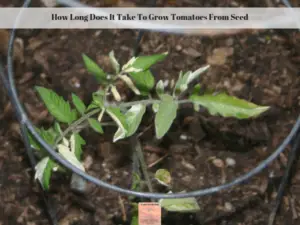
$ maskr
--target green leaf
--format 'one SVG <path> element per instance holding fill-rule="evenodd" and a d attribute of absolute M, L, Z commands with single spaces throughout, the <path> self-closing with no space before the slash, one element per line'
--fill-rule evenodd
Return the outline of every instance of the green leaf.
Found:
<path fill-rule="evenodd" d="M 88 121 L 91 127 L 97 132 L 101 134 L 103 134 L 103 130 L 101 125 L 98 120 L 97 120 L 93 118 L 89 118 Z"/>
<path fill-rule="evenodd" d="M 175 88 L 174 89 L 176 94 L 180 93 L 186 90 L 188 86 L 187 80 L 188 82 L 188 77 L 190 76 L 191 72 L 191 71 L 186 72 L 183 76 L 183 74 L 181 70 L 179 76 L 179 77 L 175 85 Z"/>
<path fill-rule="evenodd" d="M 89 110 L 94 109 L 99 108 L 99 106 L 96 102 L 92 101 L 90 105 L 89 104 L 86 110 L 86 112 L 91 111 Z"/>
<path fill-rule="evenodd" d="M 153 65 L 156 63 L 165 59 L 168 53 L 169 52 L 166 52 L 162 54 L 156 54 L 149 56 L 144 56 L 134 57 L 129 60 L 128 63 L 123 66 L 122 71 L 125 72 L 129 73 L 130 72 L 139 72 L 147 70 Z"/>
<path fill-rule="evenodd" d="M 117 142 L 116 141 L 126 137 L 128 126 L 126 122 L 126 118 L 124 114 L 122 114 L 119 108 L 111 107 L 110 107 L 106 109 L 106 111 L 113 120 L 117 123 L 118 127 L 118 129 L 115 134 L 113 138 L 113 142 Z"/>
<path fill-rule="evenodd" d="M 54 144 L 57 137 L 58 137 L 58 133 L 52 128 L 48 128 L 50 129 L 46 130 L 42 128 L 38 131 L 40 135 L 49 145 L 53 145 Z"/>
<path fill-rule="evenodd" d="M 55 117 L 58 121 L 69 124 L 73 122 L 77 118 L 77 114 L 75 110 L 71 110 L 70 104 L 61 97 L 54 92 L 54 91 L 47 89 L 43 87 L 36 87 L 36 88 L 38 92 L 45 104 L 50 114 Z"/>
<path fill-rule="evenodd" d="M 28 132 L 28 136 L 30 144 L 33 149 L 40 150 L 41 149 L 40 146 L 33 136 L 30 132 Z"/>
<path fill-rule="evenodd" d="M 145 70 L 147 71 L 135 72 L 130 72 L 129 74 L 132 79 L 133 80 L 135 85 L 139 90 L 143 96 L 147 96 L 152 88 L 153 88 L 155 84 L 155 80 L 153 75 L 150 70 Z"/>
<path fill-rule="evenodd" d="M 160 169 L 156 171 L 155 175 L 155 179 L 161 184 L 165 186 L 169 187 L 171 183 L 171 175 L 169 171 L 165 169 Z"/>
<path fill-rule="evenodd" d="M 156 92 L 158 96 L 160 96 L 164 94 L 164 84 L 162 80 L 161 79 L 158 83 L 157 81 L 156 88 Z"/>
<path fill-rule="evenodd" d="M 163 137 L 170 128 L 173 122 L 176 117 L 178 106 L 178 102 L 174 101 L 172 96 L 165 94 L 161 96 L 162 100 L 159 104 L 158 112 L 156 113 L 155 118 L 155 125 L 156 137 L 159 139 Z"/>
<path fill-rule="evenodd" d="M 202 67 L 197 70 L 193 72 L 189 71 L 187 72 L 183 75 L 182 71 L 180 72 L 179 77 L 175 85 L 174 91 L 177 95 L 178 94 L 186 90 L 187 89 L 189 84 L 196 79 L 211 66 L 208 65 L 203 67 Z"/>
<path fill-rule="evenodd" d="M 49 186 L 50 180 L 52 173 L 52 169 L 54 168 L 55 164 L 49 157 L 45 157 L 40 162 L 39 161 L 35 167 L 35 179 L 38 179 L 42 186 L 44 190 L 49 190 Z"/>
<path fill-rule="evenodd" d="M 94 93 L 93 94 L 93 103 L 97 105 L 98 107 L 99 109 L 99 107 L 102 108 L 104 107 L 105 96 L 105 92 L 103 91 L 98 91 Z"/>
<path fill-rule="evenodd" d="M 127 137 L 128 137 L 135 133 L 139 126 L 142 120 L 142 118 L 146 110 L 146 106 L 142 104 L 136 104 L 138 105 L 134 105 L 126 112 L 125 116 L 126 118 L 126 122 L 128 126 Z"/>
<path fill-rule="evenodd" d="M 92 97 L 93 99 L 92 101 L 88 106 L 86 110 L 86 112 L 90 111 L 92 109 L 103 108 L 104 106 L 104 97 L 105 99 L 104 93 L 105 95 L 104 91 L 98 91 L 94 93 L 93 93 Z"/>
<path fill-rule="evenodd" d="M 133 216 L 131 220 L 131 221 L 130 225 L 139 225 L 138 220 L 138 216 Z"/>
<path fill-rule="evenodd" d="M 181 198 L 179 199 L 163 199 L 159 200 L 159 202 L 161 206 L 162 207 L 168 211 L 175 212 L 188 213 L 195 212 L 200 210 L 200 208 L 195 198 Z"/>
<path fill-rule="evenodd" d="M 58 134 L 62 134 L 62 131 L 59 123 L 57 122 L 55 122 L 54 125 L 54 129 Z"/>
<path fill-rule="evenodd" d="M 230 96 L 224 93 L 220 93 L 216 95 L 210 95 L 206 94 L 201 96 L 194 95 L 190 96 L 190 100 L 192 100 L 196 105 L 200 105 L 204 107 L 208 110 L 211 115 L 220 115 L 224 117 L 235 117 L 239 119 L 244 119 L 257 116 L 269 109 L 269 106 L 260 106 L 235 97 L 234 96 Z"/>
<path fill-rule="evenodd" d="M 133 179 L 131 187 L 131 190 L 138 191 L 140 191 L 141 184 L 141 180 L 140 176 L 136 173 L 133 173 L 133 178 L 131 179 Z"/>
<path fill-rule="evenodd" d="M 38 129 L 40 128 L 35 128 L 36 131 L 47 144 L 52 145 L 56 142 L 55 141 L 59 134 L 55 129 L 51 128 L 50 128 L 47 130 L 43 129 L 45 128 Z M 33 136 L 29 133 L 29 139 L 31 146 L 32 147 L 37 150 L 41 150 L 42 148 L 40 144 L 35 140 Z"/>
<path fill-rule="evenodd" d="M 88 72 L 92 74 L 96 79 L 99 83 L 106 81 L 106 75 L 104 71 L 91 59 L 86 55 L 84 54 L 82 54 L 82 57 L 86 68 Z"/>
<path fill-rule="evenodd" d="M 112 51 L 109 53 L 109 57 L 111 64 L 113 67 L 117 75 L 120 71 L 120 65 L 116 59 L 114 55 L 114 51 Z"/>
<path fill-rule="evenodd" d="M 187 84 L 189 84 L 196 79 L 203 73 L 210 68 L 210 65 L 206 65 L 206 66 L 200 68 L 193 72 L 189 75 L 187 80 Z"/>
<path fill-rule="evenodd" d="M 195 85 L 192 91 L 192 95 L 198 95 L 200 93 L 201 89 L 202 88 L 200 84 L 196 84 L 198 85 Z"/>
<path fill-rule="evenodd" d="M 83 166 L 80 162 L 76 157 L 74 153 L 70 150 L 70 148 L 62 144 L 59 144 L 58 146 L 58 150 L 59 154 L 65 158 L 65 159 L 78 168 L 84 171 L 85 171 Z"/>
<path fill-rule="evenodd" d="M 82 145 L 85 145 L 86 143 L 84 139 L 77 133 L 76 134 L 72 134 L 70 140 L 71 146 L 71 150 L 75 155 L 78 160 L 81 161 L 82 151 Z"/>
<path fill-rule="evenodd" d="M 84 113 L 86 109 L 86 107 L 82 100 L 76 95 L 73 92 L 72 95 L 72 99 L 73 103 L 80 114 L 84 114 Z"/>
<path fill-rule="evenodd" d="M 152 105 L 152 109 L 154 113 L 157 113 L 159 108 L 159 103 L 153 103 Z"/>

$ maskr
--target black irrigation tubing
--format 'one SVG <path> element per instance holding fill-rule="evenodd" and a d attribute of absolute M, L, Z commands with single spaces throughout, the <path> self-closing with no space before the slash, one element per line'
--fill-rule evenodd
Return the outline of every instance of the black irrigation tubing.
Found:
<path fill-rule="evenodd" d="M 299 152 L 300 140 L 300 134 L 298 133 L 297 137 L 294 138 L 296 139 L 292 144 L 292 148 L 290 152 L 289 151 L 288 160 L 284 173 L 279 186 L 276 198 L 274 207 L 273 207 L 269 217 L 268 225 L 273 225 L 283 197 L 285 193 L 286 187 L 288 185 L 289 181 L 291 178 L 291 174 L 293 166 L 293 165 L 296 161 L 298 150 Z M 293 14 L 293 11 L 292 6 L 288 0 L 282 0 L 282 1 L 288 9 L 289 7 Z M 299 20 L 298 22 L 298 27 L 299 25 Z M 300 26 L 299 29 L 297 30 L 300 30 Z"/>
<path fill-rule="evenodd" d="M 8 81 L 4 74 L 4 71 L 0 71 L 2 80 L 7 89 L 9 96 L 22 128 L 22 133 L 24 140 L 25 146 L 30 155 L 32 155 L 32 150 L 28 142 L 27 135 L 27 129 L 32 135 L 41 145 L 55 161 L 80 176 L 84 179 L 97 185 L 100 187 L 112 190 L 123 194 L 136 196 L 137 197 L 158 199 L 165 198 L 169 199 L 172 198 L 176 198 L 197 197 L 215 193 L 227 189 L 231 188 L 246 181 L 250 178 L 259 173 L 264 169 L 283 152 L 287 145 L 290 145 L 300 127 L 300 115 L 298 118 L 294 126 L 289 134 L 276 150 L 267 158 L 264 160 L 256 167 L 247 173 L 239 177 L 228 183 L 222 185 L 185 193 L 163 194 L 159 193 L 139 192 L 126 189 L 105 182 L 87 174 L 74 166 L 66 160 L 61 157 L 56 151 L 41 138 L 34 128 L 19 100 L 16 89 L 14 80 L 13 61 L 12 55 L 16 29 L 12 29 L 9 41 L 7 61 L 8 71 Z M 25 8 L 29 6 L 31 0 L 25 0 L 23 7 Z M 70 4 L 65 4 L 70 6 L 74 5 L 75 1 L 69 1 Z M 22 14 L 22 11 L 21 11 L 15 24 L 19 21 Z"/>
<path fill-rule="evenodd" d="M 47 194 L 43 189 L 40 183 L 38 182 L 40 193 L 46 210 L 45 210 L 50 221 L 52 225 L 57 225 L 57 220 L 53 208 L 49 202 L 49 198 Z M 21 135 L 23 139 L 27 155 L 29 159 L 29 161 L 33 171 L 35 170 L 36 160 L 33 153 L 31 149 L 30 143 L 28 138 L 26 126 L 21 124 L 20 129 L 21 127 Z M 5 71 L 2 63 L 0 61 L 0 75 L 4 86 L 7 91 L 9 96 L 11 95 L 11 90 L 9 87 L 8 81 L 5 75 Z M 17 113 L 17 119 L 20 123 L 21 119 L 20 116 Z"/>

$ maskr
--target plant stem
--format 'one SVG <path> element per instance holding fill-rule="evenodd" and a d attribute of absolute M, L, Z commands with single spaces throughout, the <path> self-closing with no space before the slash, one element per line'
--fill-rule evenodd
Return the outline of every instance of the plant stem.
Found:
<path fill-rule="evenodd" d="M 135 101 L 123 103 L 118 104 L 112 103 L 111 103 L 104 105 L 107 107 L 112 107 L 127 108 L 133 106 L 133 105 L 142 104 L 147 106 L 152 104 L 161 102 L 163 100 L 153 99 L 149 99 L 145 100 Z M 193 103 L 193 101 L 188 99 L 183 99 L 185 100 L 178 100 L 177 103 L 180 104 L 189 103 Z"/>
<path fill-rule="evenodd" d="M 66 135 L 75 129 L 83 122 L 88 119 L 92 116 L 100 112 L 102 110 L 100 109 L 94 109 L 81 117 L 70 125 L 69 127 L 65 129 L 62 133 L 57 139 L 54 144 L 54 149 L 56 149 L 58 144 L 59 144 Z M 106 104 L 106 107 L 112 107 L 127 108 L 137 104 L 150 105 L 152 104 L 161 102 L 161 100 L 155 99 L 149 99 L 145 100 L 135 101 L 117 104 L 114 103 L 110 104 Z M 192 103 L 193 101 L 186 99 L 184 100 L 178 100 L 177 103 L 180 104 L 188 103 Z"/>
<path fill-rule="evenodd" d="M 63 131 L 61 135 L 59 136 L 55 142 L 54 147 L 54 149 L 56 149 L 58 144 L 60 143 L 65 136 L 79 125 L 86 120 L 92 116 L 100 112 L 102 110 L 98 109 L 95 109 L 90 112 L 86 114 L 85 114 L 77 120 L 70 125 L 67 129 Z"/>
<path fill-rule="evenodd" d="M 153 192 L 153 189 L 149 174 L 148 173 L 147 165 L 145 161 L 143 153 L 141 144 L 137 137 L 135 136 L 133 136 L 131 137 L 132 145 L 139 161 L 141 168 L 143 174 L 147 184 L 148 188 L 150 192 Z"/>

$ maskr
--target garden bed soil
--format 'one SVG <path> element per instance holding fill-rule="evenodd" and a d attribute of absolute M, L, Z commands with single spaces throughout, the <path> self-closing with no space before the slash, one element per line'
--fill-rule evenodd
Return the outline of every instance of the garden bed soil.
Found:
<path fill-rule="evenodd" d="M 143 56 L 168 51 L 169 55 L 165 60 L 154 67 L 153 71 L 157 80 L 161 79 L 170 81 L 177 78 L 180 71 L 194 70 L 209 63 L 211 67 L 201 78 L 201 84 L 219 91 L 225 91 L 230 94 L 258 104 L 272 106 L 268 112 L 256 119 L 242 120 L 212 116 L 205 112 L 196 114 L 189 108 L 182 109 L 171 130 L 161 142 L 157 143 L 154 139 L 154 130 L 151 126 L 141 138 L 147 163 L 152 166 L 149 170 L 151 177 L 157 168 L 166 168 L 172 173 L 174 191 L 190 191 L 222 184 L 248 172 L 273 152 L 289 133 L 297 118 L 299 111 L 300 80 L 299 75 L 300 55 L 299 34 L 295 31 L 270 30 L 215 37 L 176 35 L 151 32 L 145 33 L 140 49 Z M 20 98 L 33 122 L 38 126 L 49 126 L 53 120 L 34 91 L 34 86 L 39 85 L 52 89 L 69 100 L 72 92 L 78 94 L 87 105 L 91 99 L 91 93 L 97 89 L 93 77 L 86 72 L 80 54 L 85 53 L 97 62 L 105 70 L 110 71 L 108 54 L 112 49 L 121 63 L 125 63 L 133 54 L 137 32 L 130 30 L 48 30 L 34 31 L 20 30 L 17 34 L 24 42 L 25 63 L 16 72 L 16 82 Z M 37 185 L 33 182 L 32 173 L 19 132 L 19 128 L 11 109 L 10 103 L 6 100 L 0 107 L 4 109 L 0 116 L 1 121 L 0 138 L 0 225 L 24 224 L 29 225 L 44 225 L 49 224 L 39 195 Z M 255 225 L 266 224 L 275 199 L 278 182 L 284 170 L 289 149 L 261 173 L 242 185 L 216 194 L 197 198 L 201 210 L 195 215 L 170 215 L 163 219 L 163 224 L 200 224 Z M 90 184 L 87 192 L 84 196 L 73 193 L 69 187 L 69 180 L 56 174 L 51 184 L 50 194 L 60 225 L 99 224 L 103 225 L 130 224 L 121 220 L 125 217 L 130 218 L 128 197 Z M 89 131 L 83 133 L 88 145 L 84 147 L 85 164 L 89 164 L 88 173 L 110 183 L 126 188 L 131 187 L 129 177 L 132 172 L 129 140 L 124 140 L 112 145 L 110 132 L 103 137 Z M 299 224 L 300 203 L 300 171 L 298 165 L 275 224 Z M 151 165 L 161 157 L 165 157 L 159 164 Z M 121 212 L 124 204 L 126 214 Z M 96 1 L 90 1 L 94 6 Z M 224 163 L 224 168 L 218 168 Z"/>

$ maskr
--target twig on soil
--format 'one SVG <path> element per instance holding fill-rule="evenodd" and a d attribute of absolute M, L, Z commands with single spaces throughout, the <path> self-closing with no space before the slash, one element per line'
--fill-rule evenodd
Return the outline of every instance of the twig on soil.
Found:
<path fill-rule="evenodd" d="M 141 132 L 137 135 L 137 138 L 139 138 L 143 135 L 149 130 L 150 130 L 153 125 L 151 124 L 148 126 Z"/>
<path fill-rule="evenodd" d="M 122 219 L 124 222 L 127 221 L 127 217 L 125 208 L 123 200 L 119 194 L 118 197 L 118 201 L 121 209 L 122 215 Z"/>
<path fill-rule="evenodd" d="M 291 209 L 293 217 L 293 220 L 296 220 L 298 218 L 298 214 L 295 206 L 295 198 L 292 196 L 290 196 L 289 199 Z"/>
<path fill-rule="evenodd" d="M 159 159 L 152 163 L 148 165 L 148 169 L 151 168 L 166 158 L 169 154 L 167 152 L 165 155 L 159 158 Z"/>

